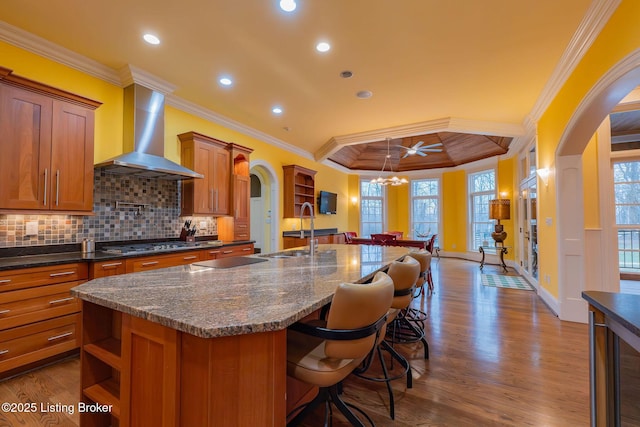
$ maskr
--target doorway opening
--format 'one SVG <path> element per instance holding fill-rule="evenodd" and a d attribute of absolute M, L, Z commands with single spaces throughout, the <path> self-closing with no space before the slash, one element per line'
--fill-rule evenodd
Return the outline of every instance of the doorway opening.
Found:
<path fill-rule="evenodd" d="M 268 253 L 278 251 L 278 239 L 279 221 L 278 202 L 279 198 L 277 177 L 274 170 L 268 163 L 261 160 L 252 160 L 250 166 L 251 189 L 250 220 L 251 240 L 255 241 L 254 245 L 257 252 Z"/>

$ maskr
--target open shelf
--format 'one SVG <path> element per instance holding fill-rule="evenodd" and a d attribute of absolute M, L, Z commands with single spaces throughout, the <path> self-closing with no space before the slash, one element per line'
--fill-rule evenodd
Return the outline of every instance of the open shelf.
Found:
<path fill-rule="evenodd" d="M 283 217 L 288 218 L 296 218 L 300 216 L 301 205 L 305 202 L 309 202 L 315 208 L 315 184 L 314 182 L 316 171 L 312 170 L 296 165 L 283 166 L 284 178 L 284 210 Z"/>
<path fill-rule="evenodd" d="M 84 345 L 83 347 L 86 352 L 92 355 L 113 368 L 119 371 L 121 370 L 121 341 L 112 337 L 93 343 Z"/>
<path fill-rule="evenodd" d="M 105 405 L 112 405 L 111 415 L 119 419 L 120 415 L 119 382 L 112 378 L 106 380 L 88 387 L 83 390 L 84 395 L 91 400 L 97 403 Z"/>

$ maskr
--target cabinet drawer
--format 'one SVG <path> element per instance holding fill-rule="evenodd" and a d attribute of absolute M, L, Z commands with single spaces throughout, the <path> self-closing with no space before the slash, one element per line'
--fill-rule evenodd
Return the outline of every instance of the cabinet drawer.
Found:
<path fill-rule="evenodd" d="M 0 272 L 0 292 L 8 291 L 59 283 L 74 281 L 86 281 L 88 278 L 88 268 L 86 263 L 74 263 L 54 266 L 19 269 Z"/>
<path fill-rule="evenodd" d="M 177 254 L 170 254 L 130 259 L 126 261 L 126 273 L 146 271 L 181 265 L 190 264 L 201 260 L 200 253 L 202 251 L 190 251 Z"/>
<path fill-rule="evenodd" d="M 251 255 L 254 251 L 253 244 L 248 244 L 246 245 L 240 245 L 221 248 L 221 254 L 217 257 L 220 258 L 236 256 Z"/>
<path fill-rule="evenodd" d="M 201 251 L 201 256 L 202 260 L 211 260 L 219 258 L 222 254 L 223 248 L 217 247 L 219 248 L 214 248 Z"/>
<path fill-rule="evenodd" d="M 5 371 L 61 353 L 78 348 L 80 343 L 81 317 L 79 313 L 44 321 L 21 327 L 0 331 L 0 372 Z"/>
<path fill-rule="evenodd" d="M 79 300 L 71 296 L 69 290 L 83 282 L 78 281 L 21 290 L 0 293 L 0 314 L 1 328 L 6 329 L 64 315 L 75 313 L 81 311 L 81 305 Z"/>
<path fill-rule="evenodd" d="M 90 266 L 89 273 L 91 279 L 111 276 L 118 275 L 126 273 L 126 264 L 125 260 L 109 260 L 111 261 L 96 262 L 92 262 Z"/>

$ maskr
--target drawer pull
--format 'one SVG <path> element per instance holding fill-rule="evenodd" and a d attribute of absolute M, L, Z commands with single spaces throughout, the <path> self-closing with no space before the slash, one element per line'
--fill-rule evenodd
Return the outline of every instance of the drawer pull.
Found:
<path fill-rule="evenodd" d="M 245 224 L 238 224 L 237 227 L 240 228 L 247 228 L 247 225 Z"/>
<path fill-rule="evenodd" d="M 0 355 L 3 355 L 8 353 L 10 351 L 7 349 L 3 349 L 5 350 L 0 350 Z"/>
<path fill-rule="evenodd" d="M 115 267 L 122 265 L 122 262 L 117 262 L 113 263 L 103 264 L 101 266 L 104 270 L 104 268 Z"/>
<path fill-rule="evenodd" d="M 12 310 L 6 309 L 4 310 L 0 310 L 0 315 L 5 314 L 10 312 Z"/>
<path fill-rule="evenodd" d="M 74 297 L 66 297 L 68 298 L 64 298 L 50 301 L 49 304 L 51 304 L 51 305 L 74 300 Z"/>
<path fill-rule="evenodd" d="M 208 253 L 213 254 L 218 254 L 222 251 L 211 251 Z"/>
<path fill-rule="evenodd" d="M 48 338 L 48 341 L 52 341 L 60 339 L 73 335 L 73 332 L 68 332 L 54 336 Z"/>
<path fill-rule="evenodd" d="M 159 263 L 159 261 L 152 261 L 148 262 L 145 262 L 140 265 L 144 266 L 148 266 L 155 265 Z"/>
<path fill-rule="evenodd" d="M 194 255 L 195 256 L 189 256 L 183 257 L 183 260 L 190 260 L 195 259 L 198 257 Z"/>
<path fill-rule="evenodd" d="M 230 251 L 223 251 L 223 254 L 228 254 L 233 253 L 233 250 L 228 250 Z"/>
<path fill-rule="evenodd" d="M 51 272 L 50 277 L 58 277 L 63 276 L 72 275 L 76 273 L 75 271 L 67 271 L 69 272 L 52 273 Z"/>
<path fill-rule="evenodd" d="M 2 279 L 1 281 L 0 279 L 0 284 L 3 283 L 7 283 L 11 282 L 11 279 Z"/>
<path fill-rule="evenodd" d="M 251 248 L 245 248 L 243 249 L 241 250 L 243 251 L 251 251 Z"/>

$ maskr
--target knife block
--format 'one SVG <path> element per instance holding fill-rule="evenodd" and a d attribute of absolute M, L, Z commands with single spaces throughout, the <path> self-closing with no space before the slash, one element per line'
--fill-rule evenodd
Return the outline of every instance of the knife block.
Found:
<path fill-rule="evenodd" d="M 184 229 L 184 227 L 181 231 L 179 239 L 182 241 L 191 242 L 195 242 L 195 236 L 189 236 L 187 230 Z"/>

